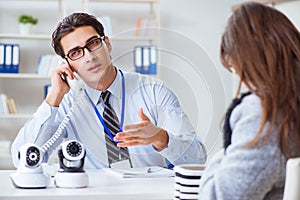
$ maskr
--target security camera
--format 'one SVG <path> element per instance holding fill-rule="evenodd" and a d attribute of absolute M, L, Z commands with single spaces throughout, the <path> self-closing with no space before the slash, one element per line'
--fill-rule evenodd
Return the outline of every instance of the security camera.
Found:
<path fill-rule="evenodd" d="M 60 171 L 71 172 L 76 172 L 83 171 L 84 159 L 86 153 L 84 148 L 82 144 L 78 141 L 74 140 L 69 140 L 71 141 L 67 141 L 61 144 L 61 148 L 58 150 L 58 154 L 60 167 Z"/>
<path fill-rule="evenodd" d="M 85 149 L 79 141 L 73 140 L 72 140 L 62 143 L 60 149 L 58 150 L 59 164 L 60 167 L 58 171 L 55 176 L 55 184 L 57 187 L 68 188 L 78 188 L 87 187 L 88 185 L 88 176 L 86 172 L 85 172 L 83 168 L 84 164 L 84 159 L 86 154 Z"/>
<path fill-rule="evenodd" d="M 20 165 L 21 165 L 25 166 L 29 168 L 34 168 L 38 167 L 41 162 L 43 157 L 41 152 L 40 148 L 33 144 L 24 144 L 26 145 L 22 145 L 19 150 L 19 154 L 18 156 L 20 160 L 19 166 Z"/>
<path fill-rule="evenodd" d="M 13 185 L 19 188 L 45 188 L 49 185 L 50 179 L 50 177 L 44 173 L 42 168 L 41 165 L 40 165 L 43 159 L 43 154 L 39 147 L 34 144 L 25 144 L 21 146 L 19 150 L 18 155 L 20 161 L 18 166 L 17 171 L 10 176 L 12 181 Z"/>
<path fill-rule="evenodd" d="M 65 159 L 66 159 L 71 161 L 80 160 L 84 157 L 85 153 L 84 147 L 83 146 L 80 142 L 73 140 L 65 142 L 61 145 L 62 147 L 62 153 Z"/>

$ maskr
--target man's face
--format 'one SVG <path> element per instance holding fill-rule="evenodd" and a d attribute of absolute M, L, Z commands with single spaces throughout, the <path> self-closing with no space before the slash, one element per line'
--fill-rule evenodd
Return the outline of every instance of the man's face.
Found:
<path fill-rule="evenodd" d="M 100 48 L 93 51 L 90 51 L 86 48 L 83 49 L 84 52 L 84 56 L 74 61 L 67 57 L 69 63 L 72 67 L 88 85 L 92 87 L 96 87 L 99 82 L 100 82 L 102 78 L 106 78 L 111 74 L 107 72 L 109 72 L 113 66 L 110 57 L 109 53 L 111 52 L 111 46 L 107 37 L 104 42 L 102 39 L 102 45 Z M 84 47 L 87 43 L 92 42 L 101 36 L 96 32 L 94 28 L 90 26 L 83 26 L 78 28 L 77 28 L 72 32 L 62 37 L 61 42 L 62 47 L 65 54 L 67 54 L 75 50 L 76 52 L 80 47 Z"/>

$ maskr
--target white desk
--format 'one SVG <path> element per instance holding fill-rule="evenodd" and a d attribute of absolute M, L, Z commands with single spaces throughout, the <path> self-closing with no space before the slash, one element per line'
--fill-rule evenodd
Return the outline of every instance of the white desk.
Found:
<path fill-rule="evenodd" d="M 51 179 L 51 184 L 45 189 L 20 189 L 13 186 L 9 175 L 15 171 L 11 170 L 0 170 L 0 200 L 9 200 L 13 199 L 32 200 L 36 199 L 51 200 L 78 200 L 76 199 L 85 200 L 95 199 L 104 200 L 120 200 L 124 199 L 131 200 L 141 200 L 145 199 L 149 200 L 153 199 L 158 200 L 169 200 L 173 199 L 174 189 L 174 178 L 121 178 L 109 173 L 104 170 L 95 170 L 87 171 L 89 178 L 89 185 L 87 188 L 75 189 L 70 189 L 56 188 Z"/>

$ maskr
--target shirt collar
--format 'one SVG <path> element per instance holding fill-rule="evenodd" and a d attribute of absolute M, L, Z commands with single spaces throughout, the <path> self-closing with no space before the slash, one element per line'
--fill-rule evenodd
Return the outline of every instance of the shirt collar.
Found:
<path fill-rule="evenodd" d="M 117 72 L 117 74 L 115 79 L 112 84 L 111 84 L 107 90 L 114 96 L 120 99 L 122 94 L 121 95 L 122 82 L 122 78 L 118 68 L 116 68 Z M 95 106 L 98 103 L 102 92 L 101 90 L 94 89 L 86 85 L 86 89 L 91 99 Z"/>
<path fill-rule="evenodd" d="M 120 99 L 121 97 L 122 89 L 121 91 L 122 85 L 122 80 L 121 73 L 120 73 L 118 68 L 115 68 L 117 72 L 116 74 L 117 74 L 115 79 L 112 84 L 111 84 L 107 90 L 110 92 L 111 92 L 111 94 Z"/>

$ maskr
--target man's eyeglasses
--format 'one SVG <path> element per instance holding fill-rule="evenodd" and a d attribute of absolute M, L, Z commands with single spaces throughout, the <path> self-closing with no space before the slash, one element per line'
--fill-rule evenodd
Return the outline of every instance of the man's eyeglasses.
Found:
<path fill-rule="evenodd" d="M 73 61 L 77 60 L 83 57 L 84 55 L 84 50 L 85 48 L 89 50 L 91 52 L 95 51 L 101 48 L 102 46 L 102 40 L 104 40 L 104 36 L 101 37 L 93 39 L 86 44 L 85 46 L 76 48 L 69 51 L 65 56 L 65 58 L 68 58 Z"/>

